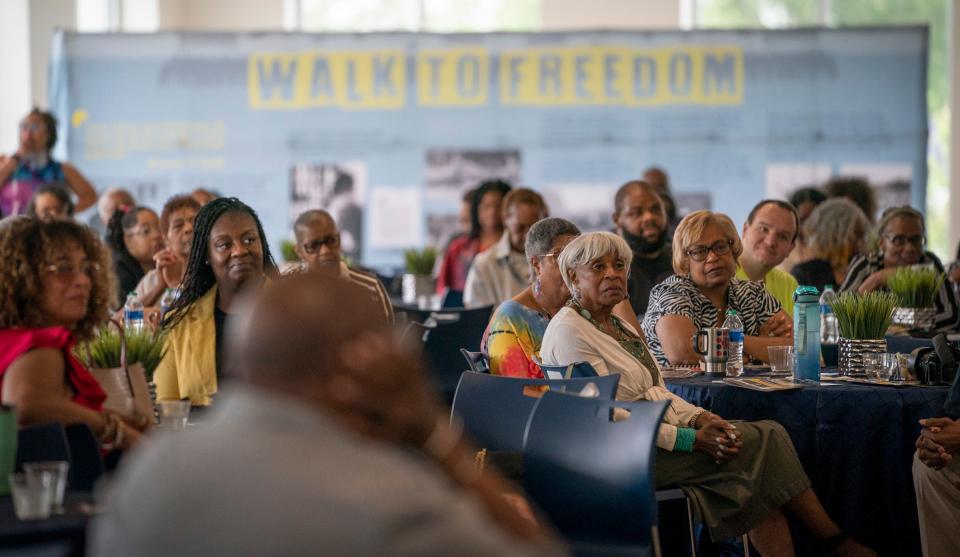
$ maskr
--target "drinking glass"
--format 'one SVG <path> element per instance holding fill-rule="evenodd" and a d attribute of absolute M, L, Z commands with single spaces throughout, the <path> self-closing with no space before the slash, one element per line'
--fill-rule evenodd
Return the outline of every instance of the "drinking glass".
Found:
<path fill-rule="evenodd" d="M 771 346 L 767 348 L 770 362 L 771 371 L 775 373 L 791 373 L 793 361 L 793 346 Z"/>
<path fill-rule="evenodd" d="M 44 519 L 50 516 L 54 480 L 52 472 L 46 471 L 34 475 L 20 474 L 9 474 L 9 482 L 13 497 L 15 514 L 19 520 Z"/>
<path fill-rule="evenodd" d="M 188 420 L 191 404 L 188 399 L 183 401 L 162 401 L 159 403 L 160 409 L 160 427 L 165 429 L 176 430 L 184 430 Z"/>
<path fill-rule="evenodd" d="M 65 511 L 63 505 L 68 476 L 69 464 L 67 461 L 44 461 L 42 462 L 36 462 L 24 463 L 23 467 L 26 475 L 29 477 L 37 478 L 44 473 L 49 473 L 52 477 L 52 496 L 51 509 L 54 514 L 61 514 Z"/>

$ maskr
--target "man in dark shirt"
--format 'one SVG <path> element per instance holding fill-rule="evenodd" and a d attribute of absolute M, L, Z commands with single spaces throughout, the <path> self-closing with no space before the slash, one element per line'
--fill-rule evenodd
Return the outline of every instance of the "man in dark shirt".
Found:
<path fill-rule="evenodd" d="M 672 250 L 666 244 L 667 219 L 663 202 L 655 189 L 646 182 L 637 180 L 628 182 L 619 188 L 615 196 L 615 208 L 612 219 L 617 231 L 631 247 L 634 255 L 631 266 L 628 282 L 628 296 L 634 311 L 640 316 L 646 311 L 650 292 L 655 285 L 673 274 L 672 259 Z"/>

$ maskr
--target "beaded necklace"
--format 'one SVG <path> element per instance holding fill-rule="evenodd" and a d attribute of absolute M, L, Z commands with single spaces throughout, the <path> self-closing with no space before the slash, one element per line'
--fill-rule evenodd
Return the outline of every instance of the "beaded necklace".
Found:
<path fill-rule="evenodd" d="M 643 341 L 625 329 L 617 316 L 611 315 L 614 326 L 615 338 L 619 345 L 638 361 L 651 375 L 655 385 L 660 384 L 660 378 L 658 368 Z M 592 317 L 591 313 L 574 300 L 570 300 L 567 305 L 605 334 L 607 333 L 599 322 Z"/>

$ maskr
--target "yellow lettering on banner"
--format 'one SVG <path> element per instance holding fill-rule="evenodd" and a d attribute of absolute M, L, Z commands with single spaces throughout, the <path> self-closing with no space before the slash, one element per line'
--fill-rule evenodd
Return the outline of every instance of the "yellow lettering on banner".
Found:
<path fill-rule="evenodd" d="M 485 48 L 457 48 L 453 49 L 442 49 L 422 50 L 417 53 L 417 85 L 418 105 L 428 107 L 485 106 L 488 102 L 490 85 L 489 54 Z"/>
<path fill-rule="evenodd" d="M 251 55 L 248 61 L 248 96 L 250 108 L 259 110 L 328 107 L 346 109 L 402 109 L 406 102 L 406 69 L 404 52 L 400 50 L 340 52 L 262 53 Z"/>
<path fill-rule="evenodd" d="M 583 47 L 526 49 L 503 52 L 500 58 L 500 102 L 507 106 L 587 106 L 591 105 L 636 106 L 678 105 L 682 104 L 717 105 L 741 104 L 743 95 L 743 56 L 741 47 L 731 46 L 685 47 L 642 49 L 619 47 Z"/>

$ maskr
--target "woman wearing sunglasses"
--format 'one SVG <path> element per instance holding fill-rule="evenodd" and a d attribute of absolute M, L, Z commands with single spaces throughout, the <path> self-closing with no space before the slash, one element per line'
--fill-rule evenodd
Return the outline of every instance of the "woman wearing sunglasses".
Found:
<path fill-rule="evenodd" d="M 877 245 L 878 249 L 872 253 L 858 256 L 851 261 L 848 273 L 841 287 L 841 291 L 869 292 L 886 288 L 887 281 L 899 266 L 929 265 L 936 269 L 938 273 L 945 273 L 944 268 L 938 257 L 932 253 L 924 250 L 925 240 L 925 223 L 923 215 L 911 207 L 904 206 L 886 209 L 876 227 Z M 957 331 L 959 314 L 957 301 L 950 283 L 945 281 L 941 286 L 935 301 L 937 311 L 935 324 L 935 328 L 940 331 Z"/>
<path fill-rule="evenodd" d="M 721 327 L 728 309 L 737 310 L 744 325 L 744 354 L 763 362 L 768 362 L 767 347 L 792 344 L 792 333 L 778 335 L 771 317 L 784 314 L 779 302 L 768 293 L 761 282 L 745 281 L 735 278 L 737 261 L 743 249 L 734 224 L 726 215 L 703 210 L 689 214 L 679 224 L 673 237 L 673 266 L 675 274 L 653 288 L 642 326 L 652 353 L 661 364 L 692 364 L 702 359 L 693 349 L 691 338 L 699 328 Z"/>

